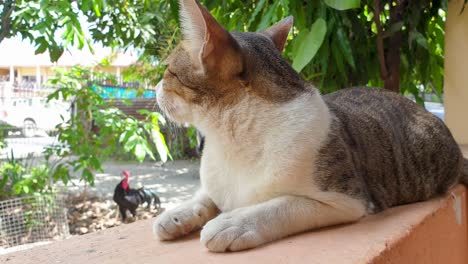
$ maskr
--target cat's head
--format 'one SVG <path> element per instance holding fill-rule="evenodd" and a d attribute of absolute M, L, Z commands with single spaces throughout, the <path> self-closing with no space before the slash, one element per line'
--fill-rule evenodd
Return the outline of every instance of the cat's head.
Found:
<path fill-rule="evenodd" d="M 162 80 L 157 87 L 157 102 L 162 109 L 173 121 L 191 123 L 195 125 L 206 117 L 213 116 L 227 108 L 235 108 L 240 101 L 247 98 L 273 104 L 286 102 L 294 98 L 305 90 L 304 82 L 299 76 L 281 56 L 288 35 L 293 23 L 292 17 L 286 18 L 267 29 L 257 33 L 248 32 L 242 33 L 234 32 L 230 33 L 217 22 L 207 9 L 194 0 L 180 0 L 181 28 L 183 35 L 183 40 L 166 60 L 167 67 Z"/>

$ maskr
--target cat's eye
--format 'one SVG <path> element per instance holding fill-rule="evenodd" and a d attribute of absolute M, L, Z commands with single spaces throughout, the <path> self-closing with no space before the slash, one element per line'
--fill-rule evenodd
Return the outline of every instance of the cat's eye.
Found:
<path fill-rule="evenodd" d="M 166 72 L 170 72 L 169 73 L 177 78 L 178 78 L 177 74 L 176 74 L 168 67 L 166 70 L 168 71 Z"/>

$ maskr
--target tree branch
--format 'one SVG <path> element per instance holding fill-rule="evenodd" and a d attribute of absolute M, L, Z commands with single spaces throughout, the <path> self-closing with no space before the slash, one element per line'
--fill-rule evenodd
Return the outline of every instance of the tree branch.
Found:
<path fill-rule="evenodd" d="M 383 34 L 380 21 L 380 15 L 381 11 L 380 0 L 374 0 L 374 14 L 373 18 L 376 25 L 377 31 L 377 45 L 378 57 L 380 68 L 380 76 L 382 80 L 385 80 L 388 76 L 388 72 L 385 57 L 385 53 L 383 41 Z"/>
<path fill-rule="evenodd" d="M 8 3 L 3 3 L 3 0 L 0 0 L 0 4 L 4 4 L 3 15 L 2 13 L 1 22 L 1 29 L 2 29 L 0 33 L 0 43 L 9 35 L 11 27 L 12 22 L 11 19 L 11 15 L 13 12 L 15 8 L 16 0 L 12 1 L 8 6 Z"/>
<path fill-rule="evenodd" d="M 388 50 L 385 55 L 386 57 L 386 63 L 388 74 L 385 80 L 385 89 L 387 89 L 396 92 L 400 92 L 400 75 L 401 53 L 401 49 L 403 41 L 403 37 L 401 29 L 391 35 L 388 41 Z M 406 8 L 408 3 L 407 0 L 395 0 L 395 4 L 390 6 L 390 15 L 389 24 L 391 28 L 393 24 L 394 25 L 402 22 L 404 17 Z"/>

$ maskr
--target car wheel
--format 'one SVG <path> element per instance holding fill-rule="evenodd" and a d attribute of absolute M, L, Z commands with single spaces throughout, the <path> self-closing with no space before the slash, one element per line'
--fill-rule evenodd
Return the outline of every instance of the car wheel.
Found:
<path fill-rule="evenodd" d="M 30 119 L 25 119 L 23 123 L 23 135 L 26 137 L 31 137 L 35 136 L 37 128 L 37 126 L 34 120 Z"/>

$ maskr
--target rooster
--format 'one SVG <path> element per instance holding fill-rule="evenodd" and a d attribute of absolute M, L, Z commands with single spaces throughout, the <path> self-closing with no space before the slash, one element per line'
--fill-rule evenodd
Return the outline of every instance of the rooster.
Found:
<path fill-rule="evenodd" d="M 115 188 L 114 192 L 113 199 L 117 204 L 123 221 L 125 222 L 127 216 L 126 214 L 128 209 L 132 214 L 134 218 L 136 215 L 136 209 L 142 204 L 146 202 L 147 204 L 147 209 L 150 209 L 152 203 L 154 203 L 156 209 L 160 210 L 160 200 L 158 196 L 153 192 L 142 187 L 137 189 L 130 188 L 129 183 L 129 179 L 130 173 L 127 171 L 121 171 L 124 178 Z"/>

